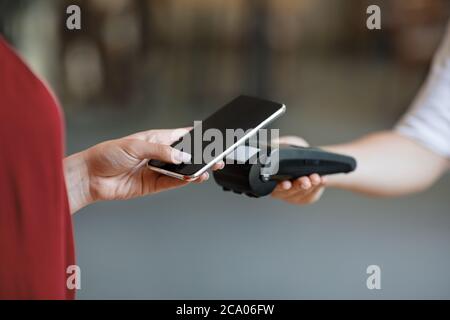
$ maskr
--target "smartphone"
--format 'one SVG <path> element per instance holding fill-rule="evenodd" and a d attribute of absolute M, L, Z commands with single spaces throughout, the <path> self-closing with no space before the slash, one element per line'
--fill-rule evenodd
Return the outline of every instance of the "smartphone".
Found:
<path fill-rule="evenodd" d="M 199 142 L 199 128 L 195 127 L 178 141 L 172 144 L 173 147 L 185 152 L 186 140 L 190 147 L 191 160 L 190 163 L 175 164 L 166 163 L 156 160 L 149 160 L 148 167 L 152 170 L 180 179 L 188 181 L 194 180 L 227 155 L 254 135 L 260 130 L 276 119 L 285 112 L 286 108 L 284 104 L 249 96 L 241 95 L 230 102 L 218 110 L 206 119 L 201 122 L 201 137 L 209 129 L 213 129 L 222 135 L 222 152 L 218 152 L 207 159 L 203 159 L 203 152 L 211 142 L 209 139 L 203 139 Z M 228 129 L 237 130 L 246 133 L 231 142 L 226 140 Z M 194 143 L 200 143 L 200 147 L 196 147 Z"/>

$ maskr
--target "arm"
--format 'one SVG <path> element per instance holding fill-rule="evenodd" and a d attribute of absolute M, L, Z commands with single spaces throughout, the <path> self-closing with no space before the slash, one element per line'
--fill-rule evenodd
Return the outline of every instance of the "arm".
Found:
<path fill-rule="evenodd" d="M 432 185 L 448 168 L 448 160 L 417 143 L 393 131 L 385 131 L 372 134 L 347 144 L 324 147 L 324 149 L 334 152 L 351 155 L 358 160 L 358 168 L 353 172 L 346 175 L 340 174 L 328 177 L 327 186 L 340 188 L 376 196 L 397 196 L 421 191 Z"/>
<path fill-rule="evenodd" d="M 407 194 L 424 190 L 434 183 L 448 168 L 448 160 L 450 149 L 450 22 L 441 45 L 434 58 L 430 72 L 426 81 L 417 95 L 410 109 L 403 117 L 394 130 L 372 134 L 348 144 L 327 147 L 331 151 L 347 153 L 355 157 L 359 163 L 357 170 L 344 178 L 343 176 L 330 177 L 328 185 L 343 188 L 372 195 L 391 196 Z"/>
<path fill-rule="evenodd" d="M 63 161 L 65 179 L 67 195 L 71 214 L 72 214 L 91 203 L 95 202 L 94 198 L 89 191 L 89 181 L 85 161 L 82 152 L 76 154 L 66 157 Z"/>
<path fill-rule="evenodd" d="M 358 160 L 358 168 L 350 174 L 321 177 L 314 175 L 299 178 L 295 181 L 284 181 L 273 191 L 273 196 L 291 203 L 300 204 L 312 203 L 318 199 L 323 191 L 324 186 L 337 187 L 376 196 L 396 196 L 421 191 L 433 184 L 448 168 L 448 161 L 450 155 L 450 22 L 445 37 L 434 59 L 432 68 L 427 80 L 421 89 L 408 113 L 404 116 L 394 131 L 378 132 L 346 144 L 324 147 L 328 151 L 351 155 Z M 297 137 L 284 137 L 284 142 L 304 146 L 305 141 Z"/>
<path fill-rule="evenodd" d="M 299 178 L 293 181 L 283 181 L 275 189 L 271 196 L 293 204 L 309 204 L 318 200 L 322 194 L 325 187 L 335 187 L 374 196 L 397 196 L 421 191 L 432 185 L 448 168 L 448 160 L 443 156 L 437 154 L 414 141 L 394 131 L 385 131 L 371 134 L 349 143 L 322 147 L 326 150 L 355 157 L 358 162 L 356 170 L 348 174 L 340 174 L 321 177 L 316 174 Z M 282 137 L 279 142 L 302 146 L 308 146 L 303 139 L 297 137 Z"/>

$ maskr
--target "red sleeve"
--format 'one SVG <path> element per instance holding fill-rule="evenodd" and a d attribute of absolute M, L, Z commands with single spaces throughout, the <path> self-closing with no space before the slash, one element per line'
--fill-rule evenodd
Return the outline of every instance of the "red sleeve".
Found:
<path fill-rule="evenodd" d="M 74 250 L 71 220 L 65 187 L 62 163 L 63 157 L 63 129 L 61 113 L 59 107 L 46 87 L 25 65 L 0 37 L 0 217 L 0 299 L 74 299 L 74 292 L 66 287 L 66 268 L 74 263 Z"/>

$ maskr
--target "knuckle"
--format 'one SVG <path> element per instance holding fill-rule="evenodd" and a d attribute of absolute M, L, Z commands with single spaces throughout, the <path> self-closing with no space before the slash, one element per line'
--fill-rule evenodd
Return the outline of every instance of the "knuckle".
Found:
<path fill-rule="evenodd" d="M 160 144 L 157 144 L 157 149 L 159 154 L 164 157 L 166 158 L 170 158 L 171 156 L 171 148 L 168 146 Z"/>

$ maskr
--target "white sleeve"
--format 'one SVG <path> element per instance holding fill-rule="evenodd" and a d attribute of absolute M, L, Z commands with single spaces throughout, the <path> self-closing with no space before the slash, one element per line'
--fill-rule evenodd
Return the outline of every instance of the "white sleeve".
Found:
<path fill-rule="evenodd" d="M 440 155 L 450 158 L 450 22 L 447 27 L 447 31 L 442 43 L 434 57 L 432 66 L 427 79 L 415 99 L 409 111 L 407 112 L 396 126 L 395 130 L 401 134 L 415 140 Z"/>

